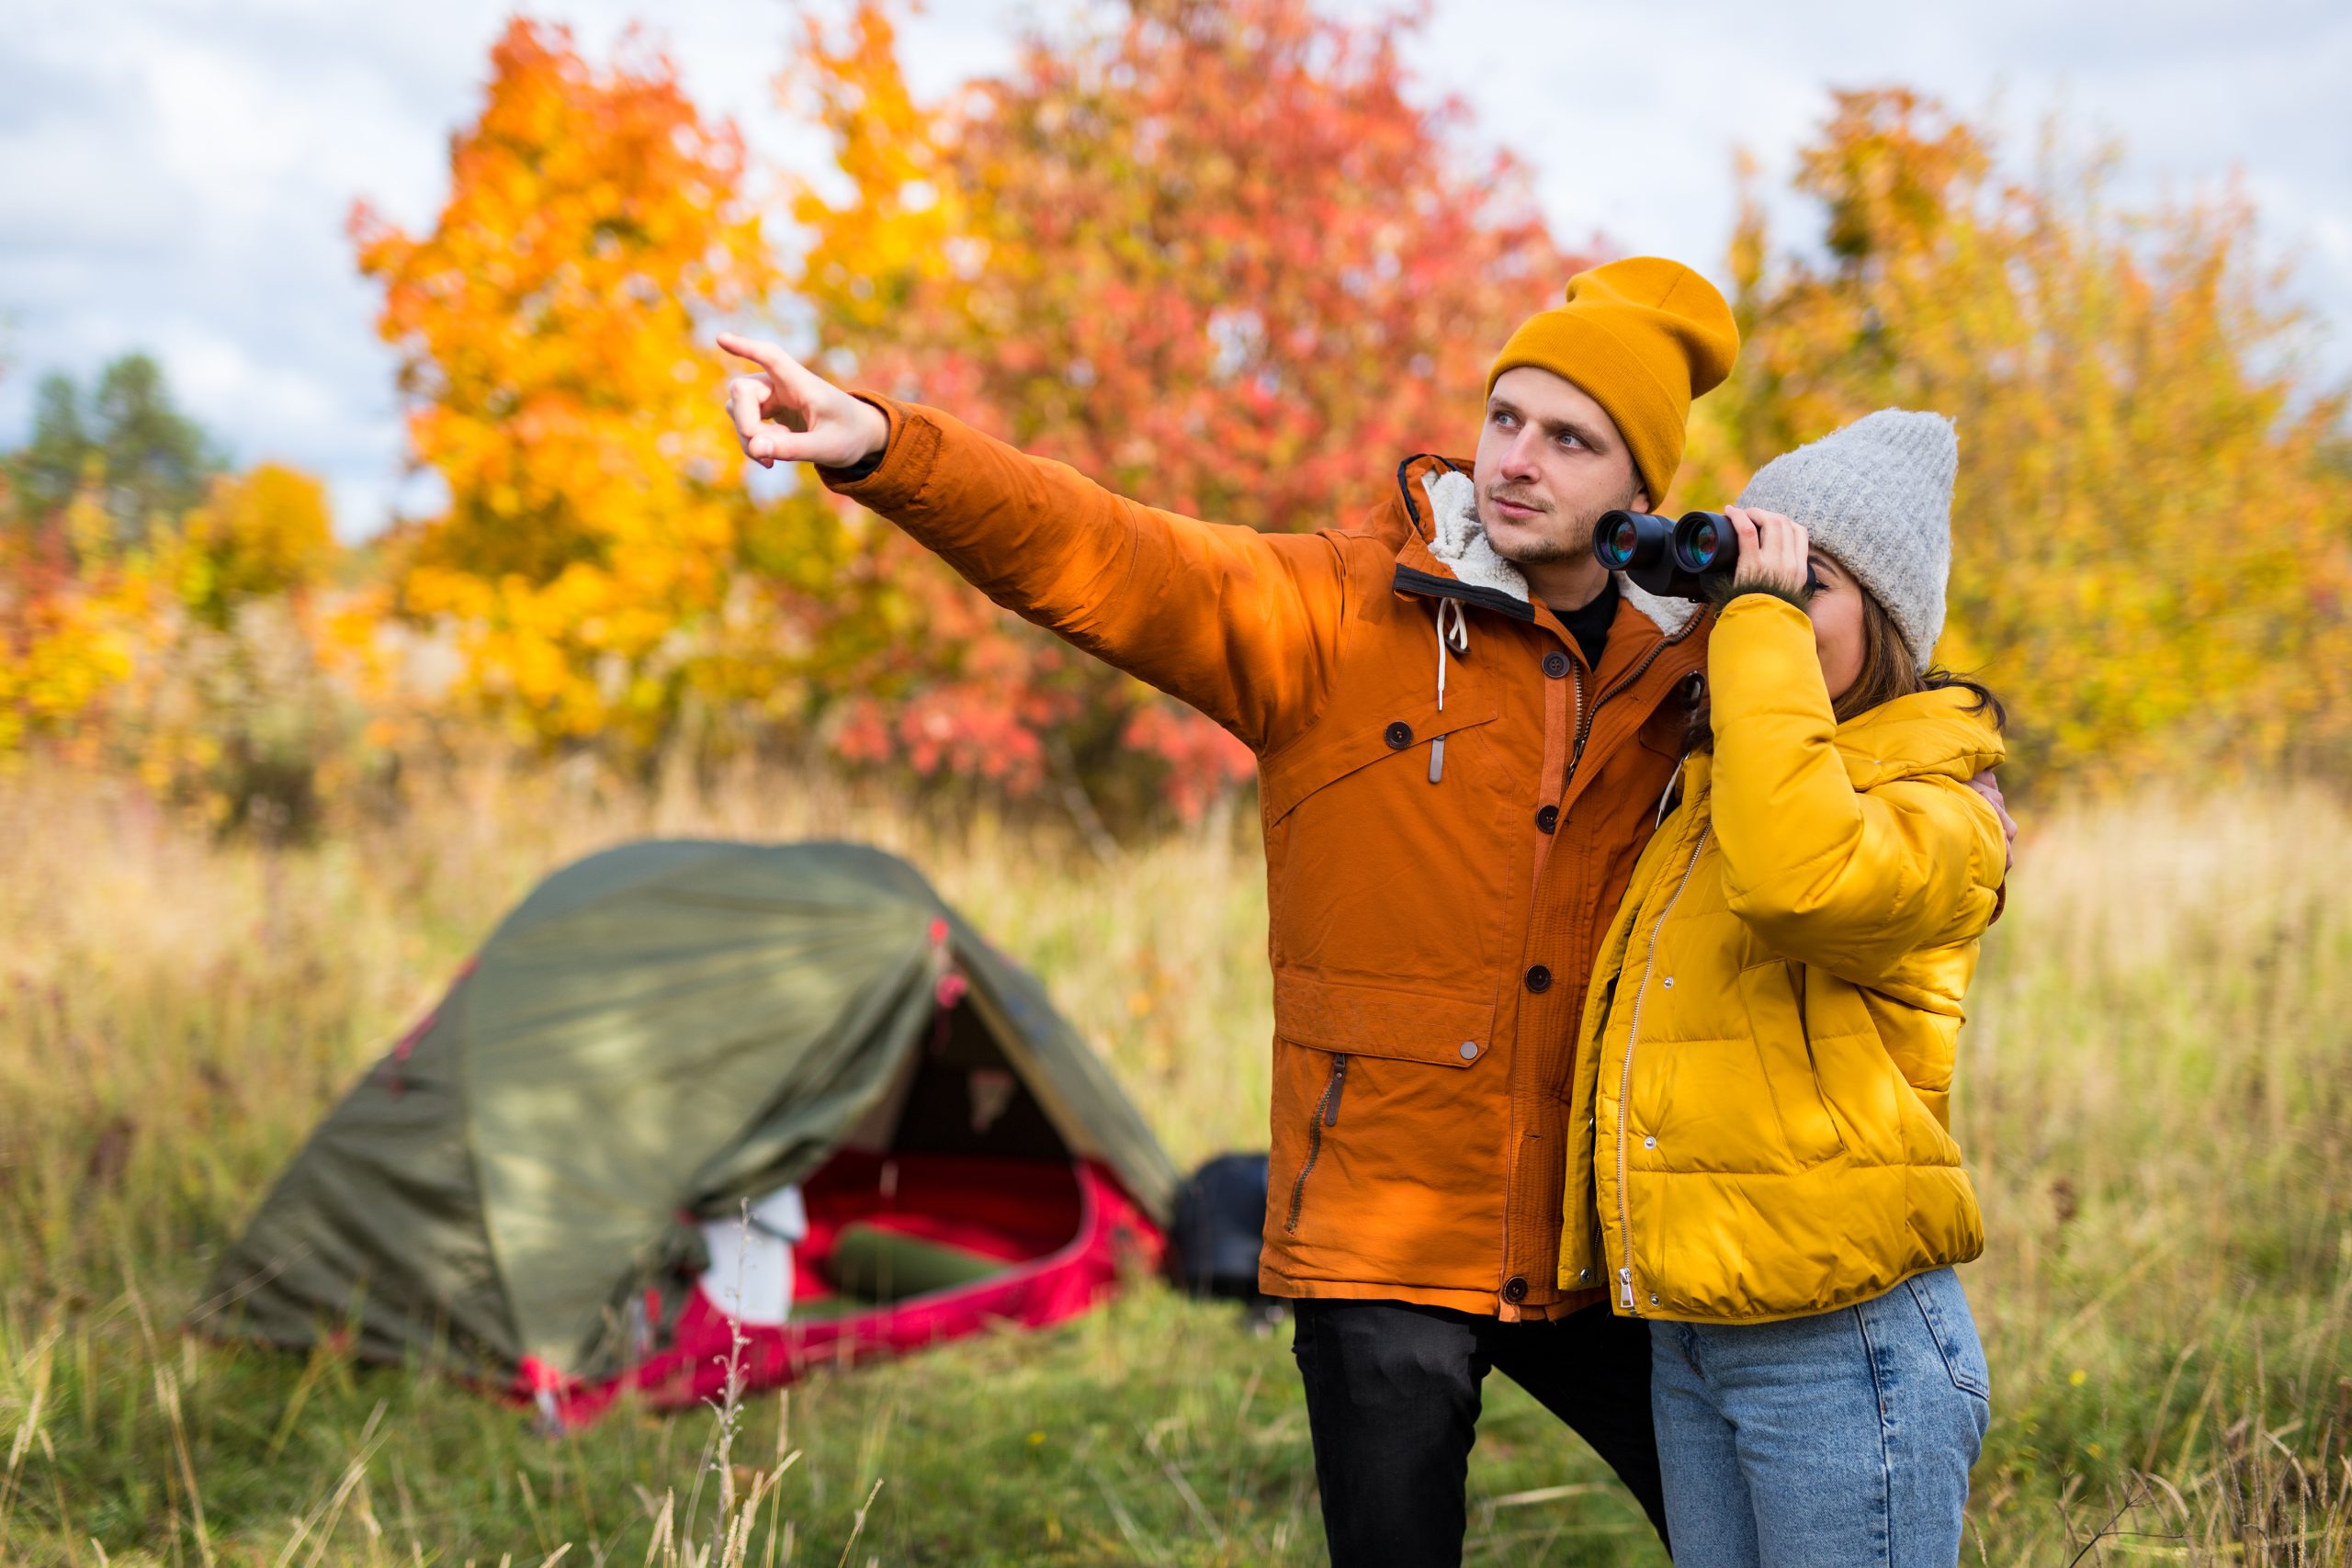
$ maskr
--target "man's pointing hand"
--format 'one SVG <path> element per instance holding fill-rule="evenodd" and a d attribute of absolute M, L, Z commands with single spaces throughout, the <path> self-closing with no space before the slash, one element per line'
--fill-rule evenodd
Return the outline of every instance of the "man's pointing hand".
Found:
<path fill-rule="evenodd" d="M 768 468 L 779 461 L 805 461 L 830 468 L 852 468 L 880 453 L 888 441 L 888 422 L 881 411 L 826 382 L 773 344 L 721 333 L 716 341 L 724 351 L 761 366 L 763 374 L 736 377 L 727 385 L 726 403 L 746 456 Z"/>

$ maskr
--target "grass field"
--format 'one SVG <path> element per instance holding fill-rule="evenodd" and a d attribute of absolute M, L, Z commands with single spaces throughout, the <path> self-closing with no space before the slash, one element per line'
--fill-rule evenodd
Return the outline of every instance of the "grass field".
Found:
<path fill-rule="evenodd" d="M 1149 1284 L 1057 1332 L 970 1342 L 896 1364 L 829 1373 L 729 1416 L 625 1411 L 580 1437 L 548 1442 L 506 1409 L 409 1371 L 194 1343 L 176 1332 L 214 1254 L 318 1117 L 532 881 L 576 853 L 648 833 L 860 837 L 908 852 L 1006 949 L 1030 962 L 1109 1055 L 1179 1161 L 1265 1142 L 1263 886 L 1251 825 L 1223 823 L 1109 858 L 989 820 L 919 822 L 908 809 L 773 777 L 649 799 L 601 797 L 575 781 L 493 771 L 454 781 L 408 815 L 299 850 L 226 844 L 103 784 L 34 771 L 0 781 L 0 1561 L 50 1563 L 640 1563 L 646 1562 L 1312 1563 L 1322 1552 L 1306 1429 L 1286 1341 Z M 1989 1254 L 1964 1271 L 1996 1372 L 1996 1423 L 1976 1478 L 1968 1562 L 2344 1563 L 2352 1547 L 2352 810 L 2319 790 L 2279 789 L 2036 811 L 1964 1036 L 1956 1122 L 1988 1210 Z M 1472 1466 L 1472 1562 L 1657 1564 L 1664 1558 L 1589 1453 L 1498 1379 Z"/>

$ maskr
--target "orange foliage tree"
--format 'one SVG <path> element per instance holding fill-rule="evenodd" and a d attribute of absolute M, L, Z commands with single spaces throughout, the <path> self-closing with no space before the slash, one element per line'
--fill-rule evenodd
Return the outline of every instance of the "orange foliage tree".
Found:
<path fill-rule="evenodd" d="M 741 458 L 715 409 L 723 373 L 702 337 L 709 319 L 758 307 L 776 280 L 769 243 L 744 196 L 745 155 L 735 130 L 703 118 L 662 56 L 634 51 L 608 71 L 591 67 L 564 29 L 516 19 L 496 44 L 483 113 L 452 142 L 450 195 L 430 233 L 411 238 L 362 204 L 351 217 L 362 271 L 384 287 L 380 333 L 401 349 L 413 456 L 445 481 L 448 508 L 397 538 L 390 608 L 411 621 L 453 629 L 464 658 L 460 692 L 542 742 L 597 738 L 641 756 L 695 716 L 758 710 L 788 698 L 792 625 L 774 587 L 812 569 L 814 503 L 760 508 L 743 490 Z"/>
<path fill-rule="evenodd" d="M 1103 31 L 1071 40 L 1030 37 L 1012 71 L 936 106 L 914 100 L 899 72 L 888 7 L 864 0 L 838 39 L 811 25 L 798 81 L 834 135 L 846 197 L 803 189 L 793 212 L 811 239 L 797 279 L 834 375 L 929 400 L 1138 499 L 1219 521 L 1282 530 L 1343 524 L 1385 493 L 1403 456 L 1473 444 L 1483 374 L 1495 348 L 1521 316 L 1550 300 L 1573 267 L 1534 213 L 1519 164 L 1461 146 L 1461 106 L 1421 107 L 1406 96 L 1407 21 L 1347 23 L 1317 17 L 1305 0 L 1132 0 Z M 883 644 L 853 671 L 836 736 L 851 755 L 993 777 L 1016 789 L 1078 783 L 1125 810 L 1161 795 L 1187 814 L 1250 773 L 1247 753 L 1215 727 L 993 609 L 888 530 L 869 538 L 922 637 Z"/>
<path fill-rule="evenodd" d="M 1846 92 L 1802 162 L 1797 185 L 1824 207 L 1824 255 L 1776 256 L 1752 203 L 1734 242 L 1733 269 L 1746 345 L 1733 381 L 1701 405 L 1693 457 L 1679 491 L 1696 504 L 1727 498 L 1757 463 L 1878 406 L 1937 410 L 1956 419 L 1962 449 L 1945 661 L 1980 671 L 2011 701 L 2027 777 L 2059 772 L 2089 781 L 2341 761 L 2352 738 L 2352 487 L 2343 461 L 2344 395 L 2320 389 L 2293 352 L 2301 319 L 2279 306 L 2252 255 L 2252 213 L 2237 200 L 2151 213 L 2120 210 L 2104 197 L 2102 170 L 2046 151 L 2037 180 L 2005 179 L 1988 139 L 1915 93 Z"/>

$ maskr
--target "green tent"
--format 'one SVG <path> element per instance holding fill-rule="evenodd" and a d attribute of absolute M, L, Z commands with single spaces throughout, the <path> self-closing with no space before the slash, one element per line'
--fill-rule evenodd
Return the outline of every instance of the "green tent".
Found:
<path fill-rule="evenodd" d="M 1177 1176 L 1131 1102 L 1031 977 L 994 950 L 904 861 L 863 845 L 645 841 L 592 856 L 552 875 L 505 919 L 441 1004 L 329 1114 L 221 1261 L 196 1322 L 209 1332 L 295 1346 L 347 1335 L 362 1355 L 432 1359 L 464 1376 L 511 1386 L 520 1371 L 571 1382 L 614 1378 L 645 1354 L 642 1303 L 689 1276 L 701 1258 L 696 1222 L 818 1173 L 842 1147 L 933 1149 L 1013 1164 L 1023 1157 L 1102 1171 L 1149 1224 L 1164 1231 Z M 962 1121 L 961 1082 L 989 1083 L 988 1113 Z"/>

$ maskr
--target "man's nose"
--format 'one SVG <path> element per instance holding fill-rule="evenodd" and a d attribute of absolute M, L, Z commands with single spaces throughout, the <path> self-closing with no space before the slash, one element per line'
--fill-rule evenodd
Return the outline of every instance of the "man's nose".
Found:
<path fill-rule="evenodd" d="M 1532 431 L 1522 430 L 1503 452 L 1502 471 L 1506 478 L 1520 479 L 1533 478 L 1538 472 L 1536 438 Z"/>

